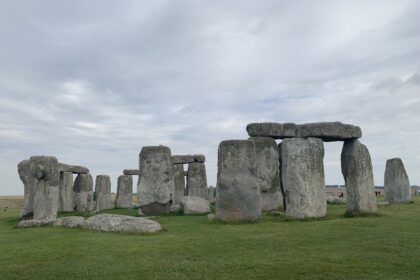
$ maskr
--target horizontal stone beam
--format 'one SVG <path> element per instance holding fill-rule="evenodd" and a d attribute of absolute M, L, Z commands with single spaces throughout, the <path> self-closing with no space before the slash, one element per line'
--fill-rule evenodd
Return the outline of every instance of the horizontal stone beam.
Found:
<path fill-rule="evenodd" d="M 186 164 L 196 162 L 205 162 L 205 156 L 200 154 L 196 155 L 176 155 L 172 156 L 172 163 L 175 164 Z"/>
<path fill-rule="evenodd" d="M 340 122 L 322 122 L 318 123 L 311 123 L 298 125 L 293 123 L 254 123 L 248 124 L 246 128 L 250 137 L 270 137 L 275 139 L 296 138 L 307 138 L 312 137 L 321 138 L 322 140 L 327 142 L 332 141 L 341 141 L 360 138 L 362 134 L 360 127 L 348 124 L 344 124 Z"/>
<path fill-rule="evenodd" d="M 81 166 L 64 164 L 65 163 L 59 163 L 59 171 L 62 172 L 70 172 L 76 174 L 87 174 L 89 173 L 89 169 L 85 167 Z"/>
<path fill-rule="evenodd" d="M 124 175 L 139 175 L 139 169 L 124 169 L 123 172 Z"/>

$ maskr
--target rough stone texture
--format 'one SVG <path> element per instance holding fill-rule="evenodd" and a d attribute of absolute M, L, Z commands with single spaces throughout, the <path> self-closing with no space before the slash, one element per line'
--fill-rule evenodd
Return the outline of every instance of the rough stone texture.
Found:
<path fill-rule="evenodd" d="M 111 195 L 111 184 L 110 177 L 107 175 L 98 175 L 96 178 L 95 188 L 96 204 L 96 210 L 99 211 L 107 209 L 112 209 L 113 205 Z"/>
<path fill-rule="evenodd" d="M 183 211 L 184 214 L 205 214 L 210 213 L 210 202 L 207 200 L 200 197 L 188 196 L 186 196 L 181 198 L 181 207 Z"/>
<path fill-rule="evenodd" d="M 374 188 L 373 169 L 369 152 L 365 145 L 361 144 L 359 140 L 348 140 L 344 142 L 341 158 L 341 167 L 345 182 L 346 190 L 347 212 L 351 214 L 372 214 L 377 212 L 376 199 Z"/>
<path fill-rule="evenodd" d="M 32 175 L 30 171 L 30 160 L 22 160 L 18 165 L 18 173 L 20 178 L 24 185 L 24 205 L 21 214 L 22 218 L 31 217 L 33 216 L 34 206 L 35 189 L 36 185 L 36 180 Z"/>
<path fill-rule="evenodd" d="M 90 197 L 93 192 L 93 179 L 91 175 L 92 174 L 79 174 L 76 178 L 74 182 L 74 185 L 73 190 L 75 194 L 74 200 L 75 206 L 75 211 L 76 211 L 83 214 L 89 212 L 91 207 L 91 203 L 90 201 L 88 205 L 88 196 Z M 93 200 L 93 197 L 90 199 Z"/>
<path fill-rule="evenodd" d="M 254 221 L 260 218 L 261 214 L 261 199 L 256 169 L 256 154 L 254 142 L 249 140 L 228 140 L 220 142 L 218 150 L 218 169 L 217 182 L 216 205 L 216 215 L 219 220 L 226 222 L 239 222 Z"/>
<path fill-rule="evenodd" d="M 21 220 L 16 226 L 16 227 L 21 228 L 36 227 L 49 225 L 54 221 L 47 220 L 43 220 L 32 219 L 28 220 Z"/>
<path fill-rule="evenodd" d="M 195 162 L 199 162 L 204 163 L 205 161 L 205 156 L 203 155 L 175 155 L 173 156 L 172 157 L 172 163 L 175 164 L 187 164 Z"/>
<path fill-rule="evenodd" d="M 55 226 L 59 226 L 66 227 L 70 228 L 83 227 L 85 220 L 85 218 L 84 217 L 76 216 L 71 216 L 67 217 L 59 218 L 52 224 Z"/>
<path fill-rule="evenodd" d="M 173 164 L 173 172 L 175 185 L 175 189 L 173 197 L 173 201 L 172 204 L 175 205 L 179 205 L 181 199 L 184 195 L 185 191 L 185 183 L 184 168 L 182 164 Z"/>
<path fill-rule="evenodd" d="M 88 212 L 91 212 L 95 211 L 97 213 L 99 211 L 96 206 L 97 204 L 95 199 L 94 201 L 95 195 L 93 191 L 89 191 L 87 194 L 87 208 Z"/>
<path fill-rule="evenodd" d="M 89 173 L 89 169 L 85 167 L 81 166 L 64 164 L 65 163 L 59 163 L 59 171 L 62 172 L 69 172 L 77 174 L 87 174 Z"/>
<path fill-rule="evenodd" d="M 215 188 L 212 186 L 211 185 L 208 189 L 208 199 L 210 202 L 211 203 L 215 203 L 216 201 L 216 195 Z"/>
<path fill-rule="evenodd" d="M 205 199 L 209 198 L 208 197 L 208 190 L 205 163 L 195 162 L 193 163 L 188 164 L 188 171 L 186 187 L 187 195 L 190 196 L 194 196 L 201 197 Z"/>
<path fill-rule="evenodd" d="M 148 205 L 139 206 L 139 214 L 141 211 L 142 215 L 150 216 L 151 215 L 159 215 L 166 214 L 170 213 L 171 209 L 171 204 L 172 203 L 168 202 L 165 204 L 161 204 L 157 202 L 155 202 Z"/>
<path fill-rule="evenodd" d="M 282 158 L 281 162 L 282 170 L 282 185 L 285 195 L 285 202 L 286 216 L 300 219 L 307 218 L 316 218 L 326 216 L 326 202 L 325 183 L 323 162 L 324 152 L 323 141 L 318 138 L 293 138 L 284 140 L 281 145 L 281 154 Z"/>
<path fill-rule="evenodd" d="M 123 172 L 124 175 L 139 175 L 139 169 L 124 169 Z"/>
<path fill-rule="evenodd" d="M 256 172 L 260 190 L 261 191 L 262 207 L 262 211 L 271 211 L 279 209 L 283 204 L 283 198 L 280 191 L 279 157 L 278 147 L 274 139 L 267 137 L 252 137 L 248 139 L 253 141 L 255 147 L 257 159 L 256 166 Z"/>
<path fill-rule="evenodd" d="M 50 156 L 32 156 L 30 159 L 30 169 L 32 176 L 39 180 L 43 180 L 48 181 L 50 186 L 58 186 L 60 177 L 58 166 L 58 162 L 57 158 Z"/>
<path fill-rule="evenodd" d="M 73 186 L 73 173 L 69 172 L 60 172 L 59 196 L 59 211 L 62 212 L 70 212 L 74 211 L 74 204 L 73 197 L 74 199 Z"/>
<path fill-rule="evenodd" d="M 363 135 L 362 134 L 360 127 L 339 122 L 322 122 L 318 123 L 312 123 L 297 125 L 293 123 L 252 123 L 247 125 L 247 132 L 252 137 L 258 136 L 265 137 L 271 137 L 276 139 L 295 138 L 306 138 L 313 137 L 320 138 L 324 141 L 340 141 L 359 138 Z"/>
<path fill-rule="evenodd" d="M 327 196 L 327 203 L 332 204 L 345 204 L 347 203 L 345 198 L 338 197 L 334 196 Z"/>
<path fill-rule="evenodd" d="M 171 162 L 171 152 L 169 148 L 165 146 L 150 146 L 146 147 L 143 147 L 139 155 L 140 171 L 137 192 L 140 206 L 144 211 L 143 207 L 155 203 L 162 205 L 170 204 L 171 197 L 175 190 L 175 183 L 173 173 L 173 166 Z M 169 214 L 170 206 L 165 208 Z"/>
<path fill-rule="evenodd" d="M 133 179 L 131 175 L 122 175 L 118 177 L 117 190 L 116 201 L 115 203 L 117 208 L 129 208 L 132 206 L 133 196 Z"/>
<path fill-rule="evenodd" d="M 99 214 L 101 215 L 96 215 L 87 219 L 84 224 L 84 228 L 90 230 L 106 232 L 115 232 L 138 233 L 153 233 L 163 230 L 160 224 L 154 221 L 140 217 L 135 217 L 119 215 L 109 214 Z"/>
<path fill-rule="evenodd" d="M 402 161 L 400 158 L 395 158 L 387 160 L 386 165 L 384 180 L 384 201 L 391 203 L 407 203 L 411 201 L 411 192 L 409 179 Z"/>

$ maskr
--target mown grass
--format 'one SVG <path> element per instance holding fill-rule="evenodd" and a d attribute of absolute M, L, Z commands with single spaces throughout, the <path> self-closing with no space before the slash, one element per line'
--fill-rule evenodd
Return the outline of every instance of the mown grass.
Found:
<path fill-rule="evenodd" d="M 48 227 L 21 229 L 15 228 L 19 210 L 10 210 L 0 213 L 0 279 L 420 279 L 420 199 L 416 197 L 412 204 L 379 207 L 379 215 L 370 217 L 344 217 L 345 205 L 329 205 L 327 218 L 321 220 L 291 221 L 279 216 L 264 215 L 261 221 L 252 224 L 230 225 L 208 222 L 206 216 L 161 216 L 154 219 L 163 225 L 165 231 L 154 235 L 139 235 L 89 232 L 81 229 L 71 229 Z M 114 209 L 107 212 L 131 215 L 137 215 L 135 210 Z"/>

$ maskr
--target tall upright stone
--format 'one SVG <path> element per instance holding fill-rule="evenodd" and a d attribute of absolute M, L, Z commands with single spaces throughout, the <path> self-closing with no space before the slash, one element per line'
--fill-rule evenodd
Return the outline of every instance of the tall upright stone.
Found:
<path fill-rule="evenodd" d="M 218 150 L 218 166 L 217 183 L 216 206 L 216 215 L 219 220 L 226 222 L 237 222 L 254 221 L 260 218 L 261 212 L 261 198 L 258 180 L 256 172 L 256 163 L 257 159 L 254 142 L 249 140 L 228 140 L 220 142 Z"/>
<path fill-rule="evenodd" d="M 181 199 L 184 195 L 185 191 L 185 182 L 184 169 L 183 164 L 173 164 L 173 172 L 174 176 L 175 188 L 173 199 L 173 204 L 176 205 L 180 205 Z"/>
<path fill-rule="evenodd" d="M 20 178 L 24 185 L 24 204 L 21 215 L 22 218 L 28 218 L 33 216 L 34 208 L 34 200 L 35 194 L 36 180 L 34 176 L 32 176 L 30 169 L 30 160 L 22 160 L 18 165 L 18 173 Z"/>
<path fill-rule="evenodd" d="M 62 212 L 70 212 L 74 211 L 74 203 L 73 199 L 74 195 L 73 190 L 73 173 L 71 172 L 60 172 L 59 193 L 59 211 Z"/>
<path fill-rule="evenodd" d="M 171 152 L 168 146 L 149 146 L 147 147 L 143 147 L 139 156 L 139 177 L 137 190 L 141 212 L 147 215 L 170 213 L 170 202 L 175 190 L 175 185 L 173 173 L 173 168 L 171 160 Z"/>
<path fill-rule="evenodd" d="M 411 201 L 411 192 L 409 179 L 402 161 L 400 158 L 395 158 L 387 160 L 386 165 L 384 180 L 384 201 L 391 203 L 407 203 Z"/>
<path fill-rule="evenodd" d="M 216 194 L 215 187 L 211 186 L 208 189 L 208 199 L 210 202 L 211 203 L 215 203 L 216 201 Z"/>
<path fill-rule="evenodd" d="M 96 206 L 96 210 L 99 211 L 113 208 L 113 205 L 111 195 L 111 184 L 110 177 L 107 175 L 97 175 L 96 180 L 95 186 Z"/>
<path fill-rule="evenodd" d="M 74 205 L 75 211 L 84 214 L 88 212 L 93 208 L 91 205 L 93 198 L 93 179 L 91 173 L 87 174 L 79 174 L 74 181 L 74 185 L 73 189 L 74 193 Z"/>
<path fill-rule="evenodd" d="M 120 175 L 118 178 L 117 188 L 116 203 L 116 207 L 119 208 L 128 208 L 132 207 L 133 197 L 133 179 L 131 175 Z"/>
<path fill-rule="evenodd" d="M 346 201 L 347 203 L 347 212 L 353 215 L 366 214 L 372 214 L 377 212 L 376 197 L 374 191 L 374 184 L 373 171 L 371 159 L 369 152 L 365 145 L 361 144 L 359 140 L 348 140 L 344 142 L 341 158 L 341 167 L 345 182 L 347 197 Z"/>
<path fill-rule="evenodd" d="M 262 209 L 264 211 L 273 211 L 283 207 L 283 198 L 281 194 L 280 187 L 279 162 L 279 154 L 277 145 L 274 139 L 267 137 L 252 137 L 248 139 L 253 141 L 256 149 L 256 172 L 261 193 Z"/>
<path fill-rule="evenodd" d="M 315 218 L 324 217 L 326 214 L 327 203 L 326 202 L 325 181 L 323 164 L 324 152 L 323 141 L 318 138 L 290 138 L 283 141 L 281 147 L 282 182 L 285 195 L 286 211 L 286 216 L 300 219 L 307 218 Z"/>
<path fill-rule="evenodd" d="M 207 181 L 205 163 L 203 162 L 194 162 L 188 164 L 187 184 L 186 185 L 188 196 L 193 196 L 200 197 L 204 199 L 208 199 Z"/>

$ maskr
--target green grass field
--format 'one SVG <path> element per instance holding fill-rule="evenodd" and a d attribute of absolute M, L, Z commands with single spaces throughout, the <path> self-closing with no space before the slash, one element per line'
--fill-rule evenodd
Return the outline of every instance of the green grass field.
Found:
<path fill-rule="evenodd" d="M 414 203 L 381 207 L 378 216 L 353 218 L 344 216 L 345 205 L 329 205 L 327 219 L 306 221 L 288 221 L 281 217 L 265 216 L 256 224 L 228 225 L 208 222 L 206 216 L 162 216 L 155 219 L 163 225 L 165 231 L 155 235 L 137 235 L 89 232 L 84 230 L 49 227 L 22 229 L 15 228 L 19 210 L 1 211 L 0 216 L 0 279 L 272 279 L 420 279 L 420 197 L 414 197 Z M 112 210 L 107 212 L 131 215 L 137 215 L 135 210 Z"/>

